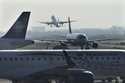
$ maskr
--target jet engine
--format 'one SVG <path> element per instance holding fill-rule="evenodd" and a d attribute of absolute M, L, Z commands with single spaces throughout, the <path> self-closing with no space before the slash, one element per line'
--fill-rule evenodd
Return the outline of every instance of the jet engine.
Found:
<path fill-rule="evenodd" d="M 94 48 L 98 48 L 98 43 L 94 42 L 93 41 L 92 47 Z"/>
<path fill-rule="evenodd" d="M 77 45 L 81 47 L 82 48 L 87 45 L 88 39 L 86 35 L 85 34 L 77 33 L 73 33 L 71 34 L 67 34 L 66 38 L 70 44 L 77 46 L 75 45 Z"/>
<path fill-rule="evenodd" d="M 67 65 L 68 63 L 69 68 L 67 68 L 65 72 L 66 76 L 67 76 L 66 81 L 65 83 L 94 83 L 94 75 L 91 71 L 87 71 L 84 69 L 78 67 L 77 65 L 71 58 L 65 50 L 63 52 L 66 59 Z"/>
<path fill-rule="evenodd" d="M 68 75 L 66 76 L 68 76 L 66 80 L 66 83 L 94 83 L 94 74 L 92 72 L 84 70 L 85 69 L 75 68 L 71 68 L 66 71 L 68 71 Z"/>

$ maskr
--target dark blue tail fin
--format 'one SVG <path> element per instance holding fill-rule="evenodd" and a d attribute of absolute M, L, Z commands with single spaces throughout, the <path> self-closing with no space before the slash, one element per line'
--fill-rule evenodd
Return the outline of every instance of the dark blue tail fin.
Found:
<path fill-rule="evenodd" d="M 16 21 L 9 30 L 2 38 L 6 38 L 15 39 L 25 39 L 27 28 L 30 15 L 30 12 L 23 12 L 18 18 Z"/>

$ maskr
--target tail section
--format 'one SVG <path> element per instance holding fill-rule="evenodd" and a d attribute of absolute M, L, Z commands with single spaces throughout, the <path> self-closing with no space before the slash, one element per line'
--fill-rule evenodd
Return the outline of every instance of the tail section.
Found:
<path fill-rule="evenodd" d="M 23 12 L 18 18 L 16 21 L 9 30 L 2 38 L 9 38 L 12 39 L 10 38 L 15 39 L 25 39 L 27 28 L 30 15 L 30 12 Z"/>

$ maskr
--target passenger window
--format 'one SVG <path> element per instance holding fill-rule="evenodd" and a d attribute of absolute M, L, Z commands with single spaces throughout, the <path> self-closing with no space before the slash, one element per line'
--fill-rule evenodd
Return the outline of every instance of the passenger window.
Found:
<path fill-rule="evenodd" d="M 32 59 L 33 60 L 34 60 L 33 56 Z"/>
<path fill-rule="evenodd" d="M 98 58 L 100 57 L 96 57 L 96 60 L 100 59 Z"/>
<path fill-rule="evenodd" d="M 53 57 L 50 57 L 50 60 L 53 60 Z"/>
<path fill-rule="evenodd" d="M 29 58 L 29 57 L 27 57 L 26 59 L 28 62 Z"/>
<path fill-rule="evenodd" d="M 23 59 L 21 56 L 20 58 L 21 62 Z"/>
<path fill-rule="evenodd" d="M 45 58 L 44 56 L 44 60 L 47 60 L 46 56 Z"/>
<path fill-rule="evenodd" d="M 4 60 L 7 60 L 6 56 L 5 58 L 4 56 Z"/>
<path fill-rule="evenodd" d="M 13 58 L 11 57 L 8 59 L 11 61 L 13 61 Z"/>
<path fill-rule="evenodd" d="M 40 56 L 38 59 L 39 60 L 41 60 Z"/>
<path fill-rule="evenodd" d="M 108 60 L 111 58 L 107 57 L 107 61 Z"/>
<path fill-rule="evenodd" d="M 101 57 L 102 60 L 104 60 L 104 57 Z"/>
<path fill-rule="evenodd" d="M 15 61 L 17 61 L 17 57 L 15 57 Z"/>
<path fill-rule="evenodd" d="M 118 60 L 120 60 L 120 57 L 118 57 Z"/>
<path fill-rule="evenodd" d="M 117 58 L 113 57 L 113 61 L 114 60 Z"/>

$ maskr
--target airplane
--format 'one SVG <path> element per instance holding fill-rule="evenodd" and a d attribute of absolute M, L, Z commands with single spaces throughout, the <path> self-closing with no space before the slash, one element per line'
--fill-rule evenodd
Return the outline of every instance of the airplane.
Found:
<path fill-rule="evenodd" d="M 13 49 L 17 48 L 30 44 L 35 43 L 31 40 L 26 40 L 25 38 L 28 24 L 30 13 L 31 12 L 22 12 L 22 13 L 18 18 L 16 21 L 8 31 L 5 35 L 0 38 L 0 49 Z"/>
<path fill-rule="evenodd" d="M 0 50 L 0 67 L 1 65 L 0 72 L 0 78 L 5 79 L 12 80 L 12 83 L 53 83 L 49 81 L 54 79 L 61 82 L 55 82 L 58 83 L 62 83 L 62 81 L 66 83 L 76 83 L 77 80 L 77 83 L 82 83 L 84 82 L 89 83 L 93 83 L 94 79 L 94 75 L 92 72 L 85 70 L 84 69 L 75 67 L 76 65 L 69 55 L 66 54 L 68 53 L 64 50 Z M 60 54 L 61 52 L 61 56 Z M 71 77 L 72 75 L 72 79 Z"/>
<path fill-rule="evenodd" d="M 115 78 L 116 76 L 120 76 L 125 77 L 125 55 L 125 50 L 109 49 L 96 49 L 82 50 L 78 49 L 80 50 L 0 50 L 0 78 L 11 80 L 12 80 L 12 83 L 52 83 L 49 81 L 54 79 L 61 82 L 55 82 L 58 83 L 93 83 L 93 80 L 96 79 L 105 79 L 110 77 Z M 125 78 L 124 77 L 124 82 L 125 80 Z"/>
<path fill-rule="evenodd" d="M 59 28 L 59 27 L 64 26 L 62 25 L 68 23 L 68 21 L 61 21 L 57 20 L 55 16 L 53 15 L 52 14 L 51 19 L 53 21 L 49 22 L 41 22 L 39 23 L 50 25 L 52 28 L 52 24 L 53 25 Z M 71 22 L 75 22 L 73 19 Z"/>
<path fill-rule="evenodd" d="M 110 40 L 108 39 L 102 40 L 98 40 L 92 41 L 88 40 L 88 38 L 86 34 L 82 33 L 73 33 L 71 27 L 71 22 L 70 17 L 68 17 L 68 21 L 67 21 L 69 25 L 68 24 L 69 28 L 69 33 L 62 37 L 65 37 L 65 40 L 55 40 L 49 39 L 51 40 L 47 39 L 49 40 L 40 40 L 42 41 L 46 41 L 59 42 L 60 44 L 61 45 L 57 45 L 53 48 L 56 49 L 63 49 L 61 48 L 67 49 L 68 48 L 67 45 L 68 44 L 75 46 L 80 46 L 81 49 L 85 49 L 83 48 L 88 49 L 91 47 L 94 48 L 98 48 L 98 43 L 95 41 L 101 41 Z"/>

